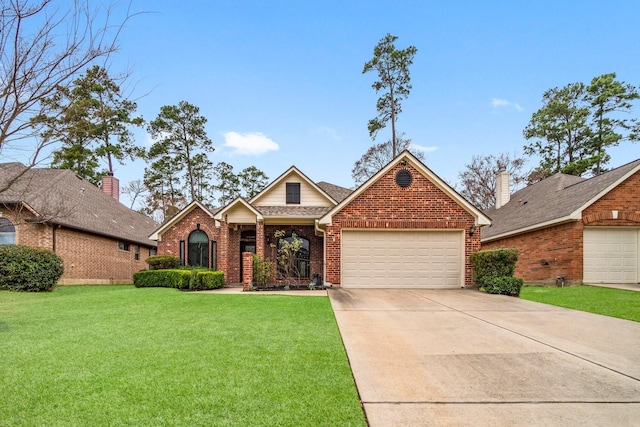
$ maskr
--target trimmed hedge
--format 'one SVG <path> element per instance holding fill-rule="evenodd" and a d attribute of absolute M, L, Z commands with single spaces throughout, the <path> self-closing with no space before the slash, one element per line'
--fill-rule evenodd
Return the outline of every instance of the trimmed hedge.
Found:
<path fill-rule="evenodd" d="M 180 258 L 175 256 L 169 255 L 154 255 L 149 257 L 144 261 L 151 267 L 158 269 L 172 269 L 176 268 L 180 266 Z"/>
<path fill-rule="evenodd" d="M 62 259 L 52 251 L 45 249 L 19 245 L 0 245 L 0 289 L 18 291 L 36 292 L 41 291 L 49 291 L 53 289 L 60 278 L 64 271 Z"/>
<path fill-rule="evenodd" d="M 144 287 L 163 287 L 179 289 L 201 290 L 205 290 L 221 288 L 225 286 L 224 273 L 220 271 L 199 270 L 166 269 L 164 270 L 142 270 L 134 273 L 133 277 L 134 285 L 139 288 Z"/>
<path fill-rule="evenodd" d="M 502 276 L 485 280 L 483 288 L 487 293 L 494 294 L 499 294 L 513 296 L 519 296 L 520 291 L 523 285 L 523 279 L 509 276 Z"/>
<path fill-rule="evenodd" d="M 471 254 L 470 259 L 473 266 L 473 280 L 479 285 L 480 289 L 493 294 L 501 294 L 514 296 L 518 296 L 523 282 L 522 279 L 518 279 L 513 277 L 514 272 L 519 253 L 517 249 L 509 249 L 503 248 L 501 249 L 489 250 L 481 251 Z"/>

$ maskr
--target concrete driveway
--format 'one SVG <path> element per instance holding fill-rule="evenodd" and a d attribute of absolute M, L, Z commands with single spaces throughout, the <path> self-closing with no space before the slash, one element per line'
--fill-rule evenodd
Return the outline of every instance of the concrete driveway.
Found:
<path fill-rule="evenodd" d="M 640 425 L 640 323 L 550 306 L 509 297 L 485 294 L 474 290 L 355 290 L 331 289 L 329 295 L 370 426 L 474 425 L 525 425 L 529 426 L 572 425 Z"/>

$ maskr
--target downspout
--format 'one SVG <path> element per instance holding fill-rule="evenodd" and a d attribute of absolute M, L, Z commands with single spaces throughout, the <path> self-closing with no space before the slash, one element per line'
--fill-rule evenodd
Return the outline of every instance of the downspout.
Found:
<path fill-rule="evenodd" d="M 56 225 L 54 224 L 52 224 L 52 250 L 55 254 L 56 252 L 56 239 L 57 241 Z"/>

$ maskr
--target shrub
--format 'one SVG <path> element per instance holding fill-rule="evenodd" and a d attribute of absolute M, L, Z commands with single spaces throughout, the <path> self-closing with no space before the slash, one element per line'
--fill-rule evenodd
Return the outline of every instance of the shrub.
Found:
<path fill-rule="evenodd" d="M 160 270 L 163 269 L 171 269 L 179 267 L 181 262 L 179 257 L 174 256 L 170 255 L 154 255 L 149 257 L 144 261 L 152 268 Z"/>
<path fill-rule="evenodd" d="M 19 245 L 0 245 L 0 289 L 19 291 L 27 291 L 32 292 L 52 290 L 64 271 L 62 259 L 50 250 Z"/>
<path fill-rule="evenodd" d="M 218 289 L 224 287 L 225 283 L 224 274 L 222 271 L 200 271 L 198 273 L 200 284 L 202 290 Z"/>
<path fill-rule="evenodd" d="M 253 259 L 253 278 L 256 285 L 265 288 L 268 282 L 271 277 L 272 269 L 272 265 L 271 261 L 257 254 L 254 254 Z"/>
<path fill-rule="evenodd" d="M 506 276 L 513 276 L 518 256 L 518 250 L 514 249 L 497 249 L 495 250 L 489 250 L 481 251 L 471 254 L 470 259 L 473 266 L 473 279 L 480 287 L 484 287 L 485 280 Z"/>
<path fill-rule="evenodd" d="M 168 270 L 142 270 L 134 273 L 133 277 L 134 285 L 139 288 L 144 287 L 161 287 L 181 289 L 200 290 L 204 290 L 222 288 L 225 284 L 223 272 L 219 271 L 203 270 L 166 269 Z"/>
<path fill-rule="evenodd" d="M 495 294 L 499 294 L 513 296 L 519 296 L 520 291 L 523 284 L 523 279 L 510 276 L 502 276 L 500 277 L 494 277 L 489 279 L 485 279 L 483 289 L 488 293 Z"/>
<path fill-rule="evenodd" d="M 139 288 L 142 287 L 163 287 L 181 289 L 185 289 L 189 288 L 191 273 L 190 271 L 173 269 L 171 270 L 142 270 L 134 273 L 133 277 L 134 285 Z"/>

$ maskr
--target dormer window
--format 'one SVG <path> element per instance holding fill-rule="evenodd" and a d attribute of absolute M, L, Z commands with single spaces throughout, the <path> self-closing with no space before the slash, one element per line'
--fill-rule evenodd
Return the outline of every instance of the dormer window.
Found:
<path fill-rule="evenodd" d="M 300 183 L 286 183 L 286 204 L 300 204 Z"/>

